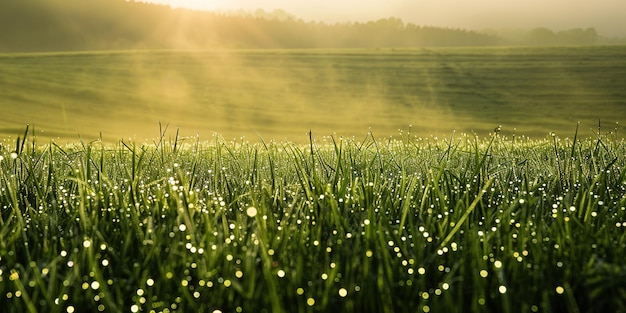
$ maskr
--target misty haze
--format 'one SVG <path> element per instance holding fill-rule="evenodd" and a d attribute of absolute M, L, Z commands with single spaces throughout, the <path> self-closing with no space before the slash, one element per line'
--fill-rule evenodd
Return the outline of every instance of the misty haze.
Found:
<path fill-rule="evenodd" d="M 28 2 L 8 1 L 0 5 L 0 44 L 3 88 L 0 93 L 5 111 L 1 118 L 0 133 L 16 136 L 26 124 L 31 124 L 42 138 L 72 139 L 79 135 L 85 138 L 104 137 L 111 141 L 126 137 L 147 140 L 158 136 L 158 123 L 180 129 L 186 135 L 198 135 L 207 140 L 217 133 L 227 138 L 307 140 L 309 130 L 321 135 L 361 136 L 371 131 L 383 137 L 409 130 L 419 136 L 448 135 L 454 131 L 487 134 L 496 126 L 503 125 L 503 131 L 540 138 L 551 132 L 572 133 L 579 122 L 587 135 L 600 119 L 612 128 L 625 117 L 623 90 L 624 49 L 619 45 L 624 39 L 606 36 L 592 26 L 555 30 L 535 25 L 522 29 L 477 30 L 417 24 L 393 17 L 365 21 L 324 23 L 306 21 L 282 9 L 267 10 L 193 11 L 158 5 L 113 0 L 81 1 L 37 0 Z"/>
<path fill-rule="evenodd" d="M 35 312 L 427 312 L 626 312 L 626 144 L 623 127 L 626 120 L 626 2 L 622 0 L 585 1 L 398 1 L 175 0 L 167 1 L 96 0 L 0 0 L 0 311 L 8 313 Z"/>

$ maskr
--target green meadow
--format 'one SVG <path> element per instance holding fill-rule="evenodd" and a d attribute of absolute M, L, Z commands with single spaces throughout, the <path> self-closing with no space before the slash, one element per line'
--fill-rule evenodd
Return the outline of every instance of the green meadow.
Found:
<path fill-rule="evenodd" d="M 211 140 L 216 133 L 228 139 L 244 136 L 248 139 L 285 140 L 306 143 L 308 130 L 320 135 L 362 136 L 370 130 L 380 136 L 398 135 L 400 130 L 422 136 L 446 136 L 454 131 L 486 135 L 501 124 L 503 133 L 542 138 L 551 132 L 570 137 L 579 121 L 581 135 L 590 136 L 600 120 L 608 132 L 626 119 L 626 86 L 623 79 L 626 75 L 626 49 L 621 46 L 607 47 L 531 47 L 317 50 L 134 51 L 31 54 L 0 54 L 0 98 L 3 104 L 0 119 L 0 135 L 15 138 L 28 123 L 42 141 L 53 139 L 64 143 L 79 138 L 91 140 L 101 137 L 109 143 L 128 137 L 141 141 L 158 138 L 160 123 L 173 129 L 179 127 L 181 134 Z"/>
<path fill-rule="evenodd" d="M 0 303 L 4 312 L 489 312 L 624 312 L 626 308 L 626 181 L 626 142 L 611 135 L 580 139 L 575 131 L 572 138 L 549 137 L 545 139 L 509 138 L 496 134 L 484 138 L 458 134 L 443 139 L 423 138 L 405 134 L 392 140 L 369 135 L 360 140 L 329 137 L 304 144 L 281 142 L 253 143 L 216 139 L 212 142 L 192 142 L 165 135 L 151 144 L 120 143 L 108 146 L 102 142 L 34 145 L 30 140 L 4 141 L 0 151 Z"/>
<path fill-rule="evenodd" d="M 211 312 L 626 312 L 626 143 L 620 126 L 626 119 L 626 48 L 616 47 L 530 47 L 327 50 L 107 51 L 0 55 L 0 307 L 3 312 Z"/>

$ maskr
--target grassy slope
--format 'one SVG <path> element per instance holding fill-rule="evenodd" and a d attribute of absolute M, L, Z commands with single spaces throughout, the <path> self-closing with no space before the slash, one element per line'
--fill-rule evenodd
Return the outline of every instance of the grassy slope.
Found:
<path fill-rule="evenodd" d="M 229 138 L 243 136 L 255 138 L 257 132 L 265 138 L 303 141 L 309 129 L 319 134 L 362 135 L 370 128 L 380 136 L 395 134 L 413 124 L 411 132 L 424 136 L 434 134 L 449 135 L 453 129 L 485 134 L 501 123 L 506 131 L 542 137 L 553 130 L 561 134 L 572 134 L 578 120 L 582 122 L 581 133 L 586 134 L 601 119 L 610 131 L 617 122 L 626 121 L 626 86 L 622 78 L 626 75 L 626 49 L 622 47 L 569 47 L 565 48 L 454 48 L 407 50 L 339 50 L 168 52 L 159 51 L 13 55 L 0 55 L 0 105 L 0 134 L 16 136 L 27 122 L 35 126 L 40 137 L 58 137 L 75 140 L 78 134 L 86 138 L 95 138 L 101 132 L 110 141 L 134 135 L 141 140 L 158 136 L 158 122 L 181 127 L 184 134 L 198 134 L 208 140 L 215 131 Z"/>
<path fill-rule="evenodd" d="M 607 136 L 592 140 L 506 140 L 502 137 L 480 140 L 465 136 L 443 140 L 425 140 L 408 136 L 395 141 L 381 140 L 317 142 L 302 146 L 285 143 L 256 145 L 219 140 L 203 144 L 164 142 L 150 146 L 89 144 L 67 147 L 49 146 L 31 150 L 29 143 L 12 156 L 8 148 L 0 151 L 0 306 L 10 312 L 134 311 L 231 312 L 528 312 L 615 312 L 626 309 L 626 269 L 623 264 L 626 248 L 626 144 Z M 256 217 L 246 214 L 251 205 L 257 209 Z"/>

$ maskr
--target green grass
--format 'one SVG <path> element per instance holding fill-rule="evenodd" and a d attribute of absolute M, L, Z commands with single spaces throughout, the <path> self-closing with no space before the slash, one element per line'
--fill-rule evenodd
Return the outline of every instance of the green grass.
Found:
<path fill-rule="evenodd" d="M 483 137 L 454 133 L 445 138 L 404 135 L 390 139 L 369 135 L 361 138 L 326 137 L 303 144 L 275 141 L 257 143 L 219 139 L 209 142 L 184 141 L 175 135 L 168 141 L 164 133 L 152 145 L 125 141 L 112 145 L 97 141 L 39 145 L 28 140 L 3 141 L 0 151 L 0 306 L 7 312 L 347 312 L 621 312 L 626 310 L 626 174 L 626 142 L 612 134 L 581 139 L 577 132 L 572 139 L 553 136 L 538 140 L 494 135 Z"/>
<path fill-rule="evenodd" d="M 431 48 L 427 49 L 347 50 L 227 50 L 205 51 L 115 51 L 33 54 L 0 54 L 0 106 L 0 135 L 7 137 L 19 133 L 26 123 L 35 127 L 37 136 L 47 140 L 60 137 L 57 142 L 71 142 L 79 135 L 86 140 L 96 139 L 102 133 L 106 142 L 113 143 L 122 138 L 132 137 L 141 142 L 154 136 L 159 122 L 175 127 L 180 126 L 182 136 L 199 136 L 209 141 L 216 132 L 229 139 L 244 136 L 249 140 L 256 139 L 258 134 L 265 139 L 284 140 L 306 143 L 308 130 L 327 135 L 360 136 L 370 130 L 382 137 L 394 135 L 412 125 L 411 134 L 448 136 L 453 130 L 485 136 L 499 125 L 503 125 L 502 134 L 522 134 L 538 139 L 553 131 L 562 136 L 568 136 L 580 121 L 580 135 L 591 136 L 599 119 L 607 131 L 626 121 L 626 84 L 626 48 L 622 46 L 607 47 Z"/>

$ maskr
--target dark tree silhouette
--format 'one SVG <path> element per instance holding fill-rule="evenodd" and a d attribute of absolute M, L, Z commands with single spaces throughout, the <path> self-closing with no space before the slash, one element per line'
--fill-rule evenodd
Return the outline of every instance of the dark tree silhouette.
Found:
<path fill-rule="evenodd" d="M 133 49 L 141 48 L 154 49 L 195 48 L 203 49 L 219 47 L 236 48 L 368 48 L 437 46 L 479 46 L 503 44 L 502 39 L 494 35 L 474 31 L 408 24 L 397 18 L 391 17 L 368 22 L 329 24 L 303 21 L 281 10 L 270 12 L 259 10 L 252 13 L 229 14 L 178 9 L 173 9 L 168 6 L 121 0 L 1 0 L 0 5 L 0 51 L 35 51 Z M 526 44 L 594 44 L 598 36 L 594 29 L 577 29 L 556 33 L 546 28 L 537 28 L 528 33 Z"/>

